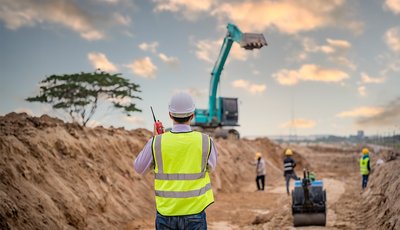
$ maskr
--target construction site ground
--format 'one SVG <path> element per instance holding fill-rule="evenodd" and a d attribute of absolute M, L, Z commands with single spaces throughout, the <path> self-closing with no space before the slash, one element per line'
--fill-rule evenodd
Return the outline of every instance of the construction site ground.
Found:
<path fill-rule="evenodd" d="M 133 170 L 133 162 L 145 144 L 152 136 L 150 131 L 142 129 L 128 131 L 121 128 L 90 128 L 68 123 L 45 115 L 41 117 L 31 117 L 26 114 L 11 113 L 5 116 L 0 116 L 0 229 L 65 229 L 69 230 L 80 229 L 112 230 L 139 229 L 154 229 L 155 210 L 154 186 L 154 174 L 140 175 Z M 215 139 L 215 145 L 218 150 L 218 166 L 211 174 L 212 188 L 215 195 L 215 203 L 206 209 L 209 230 L 261 229 L 293 229 L 291 210 L 291 197 L 286 194 L 283 173 L 284 146 L 279 145 L 266 138 L 248 139 L 244 138 L 239 140 Z M 361 183 L 358 164 L 360 146 L 337 144 L 329 145 L 322 144 L 309 146 L 290 146 L 294 151 L 293 157 L 297 163 L 296 171 L 299 177 L 304 167 L 316 173 L 317 179 L 322 179 L 327 192 L 327 229 L 400 229 L 400 176 L 400 153 L 388 152 L 370 154 L 373 170 L 367 190 L 361 193 Z M 255 174 L 255 161 L 254 154 L 260 151 L 266 162 L 267 184 L 265 192 L 256 191 Z M 383 158 L 384 164 L 376 166 L 377 158 Z M 324 229 L 321 227 L 302 227 L 297 229 Z"/>
<path fill-rule="evenodd" d="M 361 196 L 360 181 L 360 177 L 358 172 L 356 155 L 327 151 L 328 152 L 315 151 L 306 147 L 295 147 L 308 161 L 313 170 L 317 175 L 317 179 L 323 179 L 324 185 L 326 189 L 328 202 L 327 223 L 327 227 L 292 227 L 291 202 L 291 196 L 286 195 L 286 189 L 283 176 L 277 179 L 272 179 L 267 176 L 267 186 L 265 191 L 257 191 L 255 182 L 250 178 L 247 186 L 239 192 L 219 194 L 216 199 L 216 203 L 211 207 L 207 211 L 210 229 L 316 229 L 357 229 L 359 220 L 355 210 L 359 210 Z M 293 180 L 290 187 L 293 188 Z"/>

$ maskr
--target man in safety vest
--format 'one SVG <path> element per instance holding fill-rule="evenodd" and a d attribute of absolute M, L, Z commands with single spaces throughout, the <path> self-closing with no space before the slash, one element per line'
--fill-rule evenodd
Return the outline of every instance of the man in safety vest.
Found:
<path fill-rule="evenodd" d="M 362 190 L 364 190 L 367 186 L 369 174 L 371 170 L 370 165 L 369 151 L 367 148 L 363 148 L 365 149 L 362 149 L 362 156 L 360 159 L 360 172 L 362 176 Z"/>
<path fill-rule="evenodd" d="M 290 181 L 291 178 L 295 180 L 299 180 L 301 178 L 298 178 L 294 170 L 296 164 L 295 160 L 291 157 L 293 155 L 293 151 L 290 149 L 286 149 L 285 152 L 286 157 L 284 159 L 284 178 L 285 176 L 287 194 L 290 195 L 289 189 Z"/>
<path fill-rule="evenodd" d="M 191 130 L 190 123 L 194 116 L 195 105 L 192 98 L 189 94 L 181 92 L 174 95 L 171 100 L 169 106 L 169 115 L 173 122 L 172 130 L 157 136 L 156 129 L 154 131 L 154 137 L 149 140 L 134 162 L 134 169 L 140 174 L 144 174 L 154 168 L 155 178 L 154 184 L 155 190 L 155 196 L 157 213 L 156 218 L 156 229 L 207 229 L 205 209 L 214 202 L 213 192 L 211 188 L 210 178 L 208 173 L 216 168 L 217 160 L 217 151 L 211 138 L 207 135 Z"/>

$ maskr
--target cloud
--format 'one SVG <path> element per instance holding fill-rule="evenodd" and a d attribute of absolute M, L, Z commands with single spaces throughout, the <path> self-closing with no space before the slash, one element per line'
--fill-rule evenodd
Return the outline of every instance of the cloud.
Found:
<path fill-rule="evenodd" d="M 338 40 L 327 38 L 326 41 L 327 43 L 324 45 L 318 46 L 314 40 L 310 38 L 304 38 L 303 41 L 303 45 L 305 49 L 306 52 L 322 52 L 328 54 L 335 53 L 339 51 L 340 50 L 348 50 L 350 47 L 351 49 L 351 45 L 348 41 L 344 40 Z"/>
<path fill-rule="evenodd" d="M 190 88 L 184 89 L 178 89 L 174 90 L 174 94 L 178 93 L 179 92 L 185 92 L 189 94 L 194 97 L 199 98 L 206 98 L 204 97 L 208 96 L 208 89 L 202 89 L 191 87 Z"/>
<path fill-rule="evenodd" d="M 215 58 L 213 57 L 217 55 L 216 54 L 215 48 L 217 48 L 217 44 L 215 44 L 209 40 L 204 40 L 196 42 L 196 46 L 197 50 L 196 53 L 196 57 L 201 60 L 211 63 L 215 62 L 216 56 Z"/>
<path fill-rule="evenodd" d="M 100 16 L 84 10 L 77 5 L 75 1 L 60 0 L 46 1 L 26 0 L 22 1 L 8 0 L 3 0 L 0 9 L 0 20 L 4 21 L 8 29 L 16 30 L 22 27 L 33 26 L 46 23 L 61 25 L 70 29 L 80 34 L 81 37 L 88 40 L 96 40 L 105 38 L 105 33 L 100 28 L 104 28 L 104 24 L 100 25 L 99 21 L 111 21 L 112 15 L 104 15 Z"/>
<path fill-rule="evenodd" d="M 278 72 L 273 74 L 273 77 L 282 85 L 294 85 L 301 81 L 314 81 L 332 83 L 338 83 L 343 81 L 348 78 L 350 78 L 348 74 L 342 71 L 335 69 L 331 69 L 323 68 L 319 66 L 312 64 L 305 64 L 298 70 L 291 70 L 283 69 Z"/>
<path fill-rule="evenodd" d="M 329 60 L 335 63 L 346 66 L 349 68 L 354 69 L 357 67 L 347 58 L 348 54 L 348 51 L 351 49 L 352 45 L 351 43 L 345 40 L 334 39 L 328 38 L 326 40 L 326 44 L 321 45 L 317 45 L 315 41 L 313 39 L 309 38 L 304 38 L 302 42 L 304 49 L 305 53 L 314 53 L 321 52 L 327 55 Z M 300 58 L 300 60 L 304 60 L 304 58 Z"/>
<path fill-rule="evenodd" d="M 254 95 L 255 94 L 259 94 L 265 91 L 266 89 L 266 85 L 264 84 L 255 84 L 251 83 L 248 81 L 241 79 L 231 82 L 233 87 L 243 89 L 249 92 Z"/>
<path fill-rule="evenodd" d="M 362 117 L 357 119 L 356 122 L 358 125 L 369 126 L 393 126 L 400 123 L 400 97 L 399 97 L 380 108 L 380 112 L 367 117 Z"/>
<path fill-rule="evenodd" d="M 394 13 L 396 14 L 400 14 L 400 0 L 386 0 L 385 2 L 385 6 Z"/>
<path fill-rule="evenodd" d="M 161 52 L 157 54 L 157 49 L 158 49 L 159 45 L 159 43 L 157 42 L 148 43 L 144 42 L 139 45 L 139 48 L 144 51 L 150 51 L 150 52 L 155 54 L 164 62 L 170 65 L 175 65 L 179 63 L 179 61 L 177 57 L 167 56 L 166 54 L 162 53 Z"/>
<path fill-rule="evenodd" d="M 338 17 L 345 11 L 345 0 L 339 0 L 316 1 L 296 0 L 284 0 L 280 1 L 268 0 L 250 1 L 243 1 L 224 3 L 215 6 L 216 10 L 211 13 L 218 17 L 223 21 L 231 21 L 236 22 L 239 27 L 245 31 L 263 31 L 267 28 L 275 28 L 283 33 L 294 34 L 304 31 L 309 31 L 328 26 L 332 26 L 347 21 L 347 24 L 342 25 L 355 28 L 360 26 L 360 23 L 354 22 L 348 19 L 342 19 Z"/>
<path fill-rule="evenodd" d="M 155 4 L 154 12 L 159 12 L 165 11 L 174 12 L 180 12 L 186 19 L 190 20 L 194 20 L 203 12 L 207 12 L 210 8 L 212 6 L 213 0 L 200 0 L 202 1 L 196 0 L 152 0 Z"/>
<path fill-rule="evenodd" d="M 298 71 L 283 69 L 278 72 L 273 74 L 272 76 L 282 85 L 294 85 L 298 83 L 300 79 L 300 77 Z"/>
<path fill-rule="evenodd" d="M 347 49 L 351 48 L 352 45 L 347 41 L 345 40 L 339 40 L 329 39 L 328 37 L 327 42 L 330 46 L 335 47 L 339 49 L 343 49 L 347 50 Z"/>
<path fill-rule="evenodd" d="M 154 65 L 149 57 L 145 57 L 145 58 L 134 60 L 132 64 L 126 66 L 129 68 L 130 68 L 133 73 L 139 76 L 146 78 L 155 78 L 157 70 L 157 67 Z"/>
<path fill-rule="evenodd" d="M 397 53 L 400 53 L 400 27 L 393 27 L 386 32 L 384 36 L 384 39 L 388 47 L 393 51 Z"/>
<path fill-rule="evenodd" d="M 122 106 L 127 106 L 133 103 L 132 99 L 129 97 L 117 97 L 115 98 L 107 98 L 108 101 L 116 103 Z"/>
<path fill-rule="evenodd" d="M 169 57 L 163 53 L 159 53 L 158 55 L 161 60 L 166 63 L 173 66 L 178 64 L 179 62 L 178 58 L 170 56 L 171 57 Z"/>
<path fill-rule="evenodd" d="M 196 49 L 196 57 L 201 60 L 211 63 L 215 63 L 217 60 L 219 53 L 220 50 L 223 43 L 223 40 L 211 40 L 205 39 L 207 40 L 200 40 L 195 42 Z M 228 60 L 231 58 L 232 59 L 243 61 L 247 60 L 248 56 L 249 53 L 245 50 L 241 48 L 238 44 L 234 43 L 232 46 Z"/>
<path fill-rule="evenodd" d="M 97 0 L 103 2 L 110 4 L 116 4 L 120 1 L 118 0 Z"/>
<path fill-rule="evenodd" d="M 360 96 L 366 96 L 367 95 L 366 88 L 365 86 L 359 86 L 358 88 L 358 92 Z"/>
<path fill-rule="evenodd" d="M 111 62 L 108 59 L 105 55 L 105 54 L 97 52 L 91 52 L 93 53 L 88 53 L 88 58 L 92 65 L 95 69 L 100 69 L 104 71 L 110 72 L 114 72 L 118 71 L 117 67 Z"/>
<path fill-rule="evenodd" d="M 93 128 L 98 126 L 102 126 L 102 123 L 96 120 L 92 120 L 94 119 L 91 120 L 90 119 L 86 125 L 88 127 L 89 127 Z"/>
<path fill-rule="evenodd" d="M 361 84 L 381 84 L 385 82 L 385 78 L 383 77 L 372 77 L 363 72 L 362 74 L 361 72 L 361 82 L 358 82 L 360 85 L 358 88 L 358 92 L 360 96 L 367 96 L 367 91 L 365 85 L 361 85 Z"/>
<path fill-rule="evenodd" d="M 127 122 L 133 124 L 140 125 L 144 125 L 146 124 L 145 119 L 141 117 L 129 116 L 124 116 L 123 119 Z"/>
<path fill-rule="evenodd" d="M 131 18 L 128 16 L 124 16 L 118 13 L 114 13 L 113 15 L 114 19 L 117 23 L 121 25 L 128 26 L 131 24 Z"/>
<path fill-rule="evenodd" d="M 340 64 L 349 68 L 353 70 L 355 70 L 357 67 L 354 63 L 345 56 L 338 56 L 334 57 L 330 57 L 329 59 L 330 59 L 335 63 Z"/>
<path fill-rule="evenodd" d="M 383 77 L 373 77 L 369 76 L 365 73 L 361 73 L 361 82 L 367 84 L 380 84 L 385 82 L 385 78 Z"/>
<path fill-rule="evenodd" d="M 274 28 L 283 33 L 294 34 L 304 31 L 309 31 L 330 26 L 338 26 L 349 29 L 356 34 L 360 34 L 365 26 L 362 22 L 351 19 L 353 13 L 347 9 L 345 0 L 308 1 L 306 0 L 284 0 L 280 1 L 272 0 L 223 1 L 207 0 L 198 1 L 197 0 L 152 0 L 155 3 L 154 12 L 171 12 L 177 14 L 183 15 L 184 18 L 192 21 L 197 19 L 201 16 L 213 16 L 218 18 L 220 22 L 224 22 L 224 25 L 228 21 L 234 22 L 245 32 L 252 32 L 263 31 L 269 28 Z"/>
<path fill-rule="evenodd" d="M 230 53 L 230 57 L 231 55 L 232 59 L 234 59 L 242 61 L 246 61 L 248 58 L 249 52 L 252 52 L 253 54 L 257 54 L 257 50 L 249 51 L 242 48 L 238 44 L 234 43 L 232 46 Z M 220 44 L 221 47 L 222 43 L 222 41 Z M 220 50 L 219 48 L 218 50 Z"/>
<path fill-rule="evenodd" d="M 25 113 L 29 115 L 30 116 L 34 116 L 34 114 L 32 110 L 28 108 L 18 108 L 14 110 L 16 111 L 14 112 L 19 113 Z"/>
<path fill-rule="evenodd" d="M 363 106 L 365 107 L 358 107 L 351 110 L 341 112 L 336 115 L 336 116 L 341 118 L 352 117 L 370 117 L 375 116 L 382 113 L 385 110 L 381 107 L 369 107 Z"/>
<path fill-rule="evenodd" d="M 154 1 L 156 5 L 155 10 L 158 11 L 167 11 L 176 12 L 180 10 L 199 11 L 207 11 L 210 7 L 213 1 L 211 0 L 204 0 L 200 1 L 196 0 L 152 0 Z"/>
<path fill-rule="evenodd" d="M 157 42 L 148 43 L 144 42 L 139 45 L 139 48 L 144 51 L 149 51 L 153 53 L 156 53 L 157 51 L 157 49 L 159 45 L 159 43 Z"/>
<path fill-rule="evenodd" d="M 282 128 L 300 128 L 307 129 L 314 128 L 316 125 L 316 121 L 312 120 L 304 119 L 296 119 L 292 121 L 289 121 L 281 125 Z"/>

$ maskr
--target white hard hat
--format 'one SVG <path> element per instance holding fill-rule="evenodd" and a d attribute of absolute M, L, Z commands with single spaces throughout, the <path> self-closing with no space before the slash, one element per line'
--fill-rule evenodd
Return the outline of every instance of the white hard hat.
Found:
<path fill-rule="evenodd" d="M 188 117 L 192 115 L 195 109 L 195 105 L 191 96 L 187 93 L 183 92 L 179 92 L 174 95 L 171 99 L 169 106 L 169 111 L 173 117 L 181 118 Z"/>

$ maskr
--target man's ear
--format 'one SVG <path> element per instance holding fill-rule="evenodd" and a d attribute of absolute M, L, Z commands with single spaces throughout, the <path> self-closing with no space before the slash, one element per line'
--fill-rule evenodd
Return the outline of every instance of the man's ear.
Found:
<path fill-rule="evenodd" d="M 172 120 L 173 118 L 170 112 L 169 111 L 169 116 Z"/>

